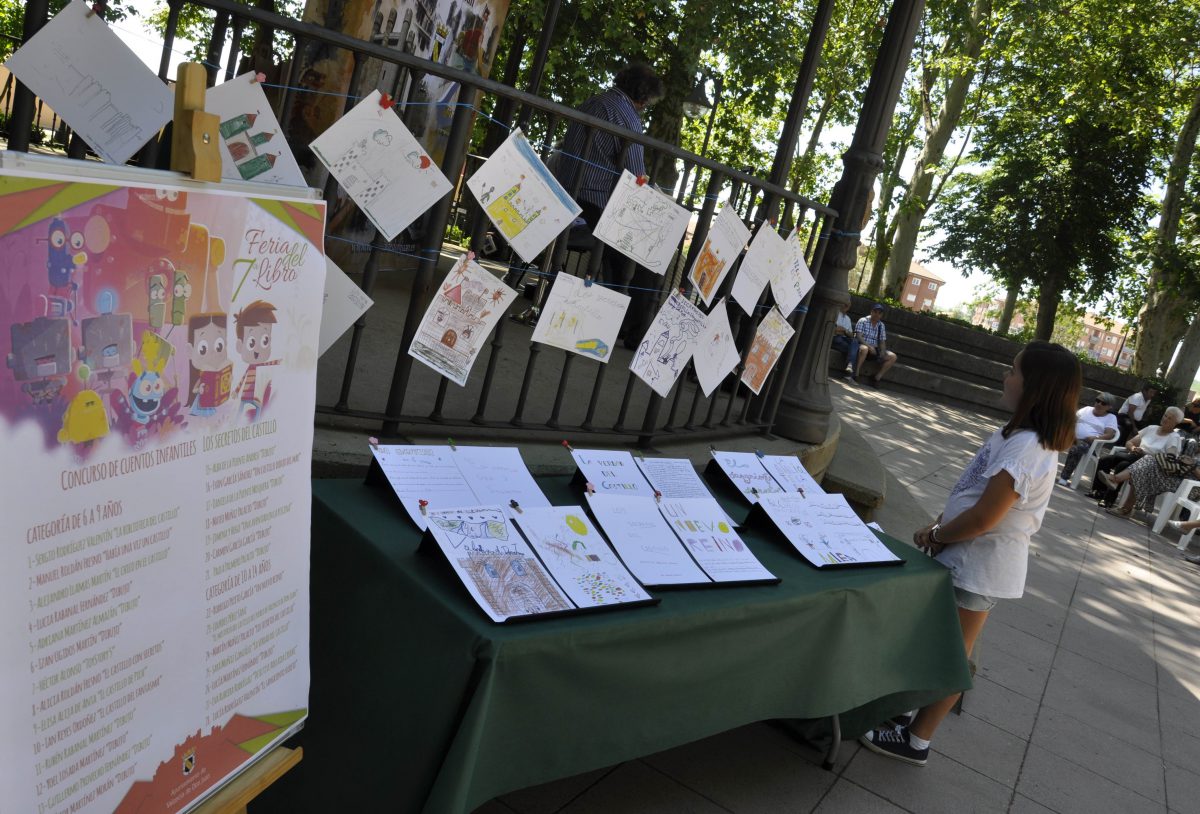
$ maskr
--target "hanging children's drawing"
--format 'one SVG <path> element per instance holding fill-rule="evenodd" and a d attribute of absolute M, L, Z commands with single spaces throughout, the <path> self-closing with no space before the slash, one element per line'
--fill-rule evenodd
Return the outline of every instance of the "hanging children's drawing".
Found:
<path fill-rule="evenodd" d="M 484 211 L 503 237 L 523 260 L 532 263 L 545 247 L 568 227 L 581 210 L 533 150 L 521 130 L 517 128 L 467 181 L 467 185 Z"/>
<path fill-rule="evenodd" d="M 767 377 L 773 369 L 788 341 L 796 333 L 779 311 L 778 307 L 773 307 L 760 323 L 747 356 L 744 370 L 741 379 L 756 395 L 760 393 Z"/>
<path fill-rule="evenodd" d="M 711 223 L 708 235 L 689 272 L 688 278 L 696 288 L 706 306 L 711 304 L 721 283 L 738 258 L 750 237 L 750 232 L 740 219 L 731 205 L 726 205 Z"/>
<path fill-rule="evenodd" d="M 630 365 L 630 370 L 649 385 L 660 396 L 666 396 L 691 357 L 704 327 L 705 315 L 694 305 L 676 291 L 669 296 L 651 324 L 638 348 Z"/>
<path fill-rule="evenodd" d="M 219 134 L 223 178 L 303 187 L 308 185 L 293 155 L 256 74 L 251 71 L 223 83 L 207 91 L 205 102 L 206 111 L 217 115 L 220 121 Z"/>
<path fill-rule="evenodd" d="M 669 267 L 689 222 L 689 213 L 666 196 L 648 184 L 639 184 L 637 177 L 624 169 L 593 232 L 595 238 L 653 272 L 662 276 Z"/>
<path fill-rule="evenodd" d="M 705 396 L 710 396 L 725 378 L 740 362 L 740 356 L 737 350 L 728 318 L 727 303 L 724 299 L 717 303 L 706 317 L 702 333 L 693 356 L 697 379 Z"/>
<path fill-rule="evenodd" d="M 765 289 L 777 276 L 784 265 L 789 262 L 791 257 L 787 243 L 770 224 L 764 224 L 755 236 L 737 272 L 732 284 L 731 295 L 747 315 L 752 315 Z"/>
<path fill-rule="evenodd" d="M 444 280 L 421 321 L 409 350 L 409 354 L 460 386 L 464 386 L 474 363 L 492 330 L 517 293 L 465 255 L 456 264 Z"/>
<path fill-rule="evenodd" d="M 804 248 L 797 228 L 787 239 L 784 261 L 774 267 L 771 279 L 771 289 L 777 305 L 783 315 L 791 315 L 792 313 L 815 283 L 804 257 Z"/>
<path fill-rule="evenodd" d="M 592 284 L 561 271 L 556 277 L 531 339 L 606 363 L 610 359 L 624 315 L 630 303 L 630 297 L 606 287 Z"/>

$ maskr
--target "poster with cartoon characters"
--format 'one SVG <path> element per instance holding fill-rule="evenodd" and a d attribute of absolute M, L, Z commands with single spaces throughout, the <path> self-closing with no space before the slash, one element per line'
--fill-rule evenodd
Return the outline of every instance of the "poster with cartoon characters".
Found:
<path fill-rule="evenodd" d="M 317 349 L 324 275 L 324 207 L 315 200 L 251 194 L 218 185 L 149 186 L 164 176 L 125 168 L 82 179 L 76 163 L 23 161 L 7 156 L 0 160 L 0 349 L 0 437 L 6 465 L 2 470 L 4 556 L 0 579 L 0 682 L 8 695 L 0 710 L 0 799 L 14 811 L 176 812 L 186 808 L 298 727 L 307 714 L 310 471 Z"/>

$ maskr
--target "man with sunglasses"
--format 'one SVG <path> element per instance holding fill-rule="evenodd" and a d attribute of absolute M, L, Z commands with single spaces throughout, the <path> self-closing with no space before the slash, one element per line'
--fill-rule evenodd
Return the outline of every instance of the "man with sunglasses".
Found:
<path fill-rule="evenodd" d="M 1118 434 L 1118 423 L 1113 412 L 1119 401 L 1112 393 L 1102 392 L 1097 397 L 1093 406 L 1081 408 L 1076 414 L 1075 443 L 1067 452 L 1063 468 L 1057 481 L 1058 485 L 1069 486 L 1071 475 L 1081 459 L 1087 452 L 1095 440 L 1115 440 Z"/>

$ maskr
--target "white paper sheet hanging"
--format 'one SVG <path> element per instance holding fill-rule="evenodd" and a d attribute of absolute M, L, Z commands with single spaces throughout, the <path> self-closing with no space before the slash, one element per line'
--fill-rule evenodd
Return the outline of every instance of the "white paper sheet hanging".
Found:
<path fill-rule="evenodd" d="M 688 277 L 700 295 L 706 306 L 711 304 L 718 291 L 720 285 L 738 258 L 750 237 L 750 233 L 731 205 L 726 205 L 712 222 L 706 239 L 689 272 Z"/>
<path fill-rule="evenodd" d="M 777 266 L 771 280 L 771 289 L 777 306 L 785 316 L 790 316 L 811 288 L 816 284 L 804 258 L 804 247 L 797 229 L 793 231 L 786 241 L 787 251 L 784 262 Z"/>
<path fill-rule="evenodd" d="M 752 315 L 766 287 L 778 276 L 785 265 L 790 262 L 790 251 L 787 243 L 770 224 L 765 224 L 755 236 L 734 278 L 731 290 L 731 296 L 742 308 L 746 314 Z"/>
<path fill-rule="evenodd" d="M 662 275 L 667 271 L 687 227 L 690 216 L 687 210 L 677 205 L 668 197 L 647 184 L 639 186 L 633 173 L 624 170 L 598 223 L 594 225 L 593 234 L 595 238 L 653 272 Z"/>
<path fill-rule="evenodd" d="M 73 0 L 7 61 L 5 66 L 57 113 L 107 163 L 124 164 L 173 117 L 173 93 L 83 1 Z"/>
<path fill-rule="evenodd" d="M 740 356 L 737 350 L 728 318 L 726 300 L 722 299 L 705 318 L 705 324 L 693 356 L 698 381 L 705 396 L 709 397 L 730 372 L 734 370 L 740 361 Z"/>
<path fill-rule="evenodd" d="M 267 98 L 254 72 L 248 72 L 208 90 L 205 100 L 205 110 L 220 118 L 219 143 L 222 159 L 222 178 L 305 187 L 307 183 L 295 159 Z"/>
<path fill-rule="evenodd" d="M 691 357 L 703 330 L 705 322 L 705 314 L 675 290 L 664 303 L 642 340 L 630 364 L 630 370 L 649 385 L 659 395 L 665 398 Z"/>
<path fill-rule="evenodd" d="M 780 312 L 778 307 L 773 307 L 760 323 L 750 349 L 747 355 L 745 367 L 741 379 L 756 395 L 760 394 L 768 376 L 774 368 L 788 341 L 796 333 Z"/>
<path fill-rule="evenodd" d="M 322 313 L 318 347 L 318 356 L 323 355 L 354 323 L 364 313 L 373 305 L 373 300 L 369 297 L 332 261 L 326 258 L 326 275 L 324 289 L 324 305 Z"/>
<path fill-rule="evenodd" d="M 608 362 L 630 300 L 629 296 L 597 284 L 588 285 L 584 280 L 561 271 L 557 275 L 532 336 L 532 340 L 563 349 L 604 363 Z"/>

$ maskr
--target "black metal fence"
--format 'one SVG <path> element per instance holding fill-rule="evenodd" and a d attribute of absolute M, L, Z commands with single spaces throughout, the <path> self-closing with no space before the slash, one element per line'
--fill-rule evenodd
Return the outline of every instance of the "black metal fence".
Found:
<path fill-rule="evenodd" d="M 604 281 L 635 296 L 650 319 L 672 290 L 696 298 L 685 276 L 705 240 L 719 200 L 731 205 L 751 230 L 796 227 L 805 238 L 807 262 L 816 276 L 836 217 L 835 211 L 752 175 L 506 85 L 415 57 L 391 31 L 364 41 L 228 0 L 202 0 L 191 4 L 214 15 L 213 37 L 207 49 L 210 82 L 236 74 L 241 33 L 258 25 L 291 34 L 299 50 L 312 44 L 344 50 L 356 60 L 351 92 L 368 60 L 395 67 L 396 86 L 414 87 L 429 74 L 458 83 L 444 157 L 441 168 L 456 188 L 427 212 L 414 231 L 420 236 L 408 294 L 388 307 L 404 308 L 397 332 L 393 313 L 388 332 L 369 331 L 372 320 L 380 320 L 379 304 L 352 327 L 337 397 L 317 406 L 320 414 L 376 423 L 382 435 L 440 432 L 439 426 L 460 435 L 514 433 L 546 438 L 585 433 L 647 446 L 664 437 L 710 437 L 772 429 L 797 341 L 793 336 L 760 396 L 738 384 L 758 319 L 768 312 L 768 294 L 750 318 L 736 308 L 730 324 L 744 351 L 741 365 L 707 398 L 686 370 L 665 400 L 628 370 L 628 357 L 617 348 L 604 363 L 530 341 L 531 325 L 556 273 L 597 278 L 606 248 L 586 234 L 565 230 L 533 264 L 523 264 L 507 248 L 488 253 L 492 241 L 487 222 L 461 181 L 518 125 L 549 160 L 568 125 L 575 122 L 586 127 L 584 159 L 597 132 L 613 133 L 624 145 L 641 144 L 648 166 L 672 161 L 693 184 L 681 183 L 675 200 L 694 212 L 693 223 L 676 249 L 669 272 L 657 279 L 625 260 L 622 279 Z M 500 322 L 464 389 L 413 365 L 408 349 L 438 283 L 439 265 L 451 225 L 488 266 L 525 292 Z M 399 250 L 377 236 L 359 245 L 366 258 L 359 283 L 368 297 L 375 293 L 388 258 Z M 26 149 L 36 104 L 18 82 L 8 123 L 11 149 Z M 370 387 L 363 388 L 363 360 L 384 354 L 395 356 L 384 400 L 372 371 Z M 171 0 L 160 73 L 165 81 L 182 2 Z M 296 93 L 294 77 L 283 82 L 275 101 L 284 125 Z M 478 156 L 467 154 L 478 117 L 488 121 Z M 46 0 L 32 0 L 25 13 L 45 20 Z M 158 148 L 150 144 L 136 160 L 153 166 Z M 807 309 L 804 303 L 786 317 L 798 329 Z M 83 158 L 85 148 L 74 138 L 68 155 Z M 396 110 L 404 118 L 412 96 L 397 99 Z M 336 182 L 324 176 L 326 199 L 337 193 Z M 217 64 L 228 37 L 232 41 L 225 66 Z M 737 269 L 728 274 L 719 297 L 727 294 Z M 534 62 L 544 64 L 547 35 Z M 26 37 L 41 25 L 27 19 Z M 307 145 L 291 144 L 297 154 L 307 150 Z M 328 239 L 348 239 L 329 231 Z M 704 194 L 693 204 L 698 186 Z"/>

